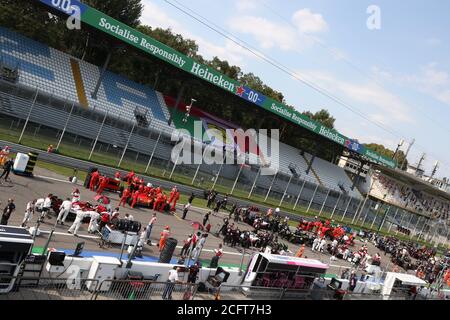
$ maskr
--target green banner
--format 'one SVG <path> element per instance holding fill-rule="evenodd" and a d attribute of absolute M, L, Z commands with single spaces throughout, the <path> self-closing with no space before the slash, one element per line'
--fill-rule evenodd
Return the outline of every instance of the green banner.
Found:
<path fill-rule="evenodd" d="M 335 130 L 329 129 L 297 111 L 293 110 L 285 105 L 274 100 L 250 88 L 243 85 L 232 79 L 205 65 L 201 64 L 164 44 L 106 15 L 101 12 L 86 5 L 77 0 L 37 0 L 40 2 L 64 13 L 70 15 L 74 12 L 73 7 L 77 6 L 81 15 L 81 21 L 118 39 L 174 66 L 213 84 L 223 89 L 263 108 L 296 124 L 362 155 L 372 161 L 392 168 L 396 168 L 396 162 L 373 151 L 369 150 L 355 141 L 346 137 Z"/>

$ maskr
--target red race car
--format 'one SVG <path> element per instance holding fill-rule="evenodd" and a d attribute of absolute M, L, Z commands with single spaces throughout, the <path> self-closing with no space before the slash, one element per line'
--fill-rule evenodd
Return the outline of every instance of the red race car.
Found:
<path fill-rule="evenodd" d="M 105 191 L 116 192 L 120 194 L 122 193 L 124 188 L 121 181 L 120 176 L 118 177 L 109 177 L 103 176 L 106 180 L 106 185 L 103 190 Z M 91 179 L 91 176 L 94 171 L 99 171 L 95 168 L 90 168 L 88 175 L 87 174 L 84 184 L 85 188 L 89 188 L 90 183 Z"/>

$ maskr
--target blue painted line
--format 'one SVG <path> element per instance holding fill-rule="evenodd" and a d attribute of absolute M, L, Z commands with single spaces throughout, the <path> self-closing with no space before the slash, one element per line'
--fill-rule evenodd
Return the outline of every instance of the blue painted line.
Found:
<path fill-rule="evenodd" d="M 91 258 L 94 256 L 109 257 L 113 257 L 119 259 L 120 257 L 120 253 L 108 252 L 85 251 L 83 251 L 81 255 L 78 257 L 87 258 Z M 137 257 L 131 261 L 146 262 L 153 262 L 158 263 L 159 261 L 159 257 L 149 256 L 144 256 L 141 258 Z M 66 253 L 66 255 L 73 255 L 75 250 L 59 249 L 58 250 Z M 172 258 L 170 262 L 170 264 L 177 264 L 178 260 L 179 259 L 173 258 Z M 122 257 L 122 260 L 128 260 L 128 255 L 125 251 Z M 193 263 L 192 259 L 189 264 L 190 265 L 194 264 Z"/>

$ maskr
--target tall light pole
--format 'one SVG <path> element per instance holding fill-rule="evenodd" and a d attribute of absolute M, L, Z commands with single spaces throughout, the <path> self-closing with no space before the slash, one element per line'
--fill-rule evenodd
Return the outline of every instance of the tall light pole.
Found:
<path fill-rule="evenodd" d="M 396 150 L 395 151 L 392 159 L 395 160 L 398 152 L 399 151 L 401 146 L 403 146 L 403 145 L 405 141 L 402 139 L 401 139 L 397 146 Z"/>
<path fill-rule="evenodd" d="M 415 142 L 415 139 L 413 139 L 409 145 L 404 158 L 400 167 L 400 169 L 402 169 L 404 165 L 407 160 L 407 158 L 411 149 Z"/>

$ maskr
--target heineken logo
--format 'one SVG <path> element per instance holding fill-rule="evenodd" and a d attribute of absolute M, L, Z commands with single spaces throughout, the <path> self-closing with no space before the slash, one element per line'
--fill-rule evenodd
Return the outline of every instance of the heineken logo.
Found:
<path fill-rule="evenodd" d="M 192 73 L 203 79 L 208 81 L 218 86 L 234 93 L 235 91 L 235 85 L 229 81 L 222 75 L 216 72 L 211 71 L 208 67 L 203 66 L 200 64 L 196 62 L 194 62 L 192 67 L 191 69 L 191 73 Z"/>
<path fill-rule="evenodd" d="M 323 126 L 320 129 L 319 134 L 320 134 L 342 145 L 344 145 L 345 141 L 345 139 L 339 134 Z"/>

